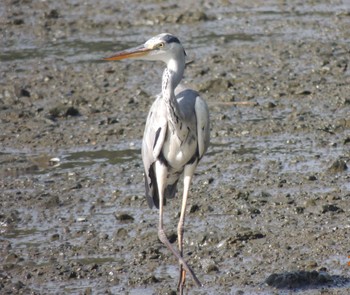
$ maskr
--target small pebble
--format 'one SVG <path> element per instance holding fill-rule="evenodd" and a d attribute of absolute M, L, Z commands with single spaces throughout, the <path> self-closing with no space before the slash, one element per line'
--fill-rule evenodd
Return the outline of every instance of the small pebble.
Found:
<path fill-rule="evenodd" d="M 115 213 L 115 218 L 119 221 L 126 222 L 130 222 L 134 221 L 134 218 L 130 215 L 126 213 L 121 213 L 119 214 Z"/>

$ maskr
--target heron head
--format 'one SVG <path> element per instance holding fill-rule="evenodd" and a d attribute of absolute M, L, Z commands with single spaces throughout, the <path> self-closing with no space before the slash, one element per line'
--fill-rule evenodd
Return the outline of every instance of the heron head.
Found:
<path fill-rule="evenodd" d="M 174 58 L 185 58 L 186 54 L 178 38 L 171 34 L 163 33 L 153 37 L 147 41 L 142 45 L 132 48 L 118 52 L 110 57 L 104 58 L 104 60 L 112 61 L 113 60 L 120 60 L 129 58 L 133 59 L 142 60 L 158 60 L 162 61 L 166 63 L 170 60 Z"/>

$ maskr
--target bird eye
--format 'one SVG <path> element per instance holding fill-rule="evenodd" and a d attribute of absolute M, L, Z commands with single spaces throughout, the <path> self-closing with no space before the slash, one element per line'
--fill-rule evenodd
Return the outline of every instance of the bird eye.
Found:
<path fill-rule="evenodd" d="M 165 44 L 162 42 L 160 43 L 159 43 L 157 47 L 159 48 L 163 48 Z"/>

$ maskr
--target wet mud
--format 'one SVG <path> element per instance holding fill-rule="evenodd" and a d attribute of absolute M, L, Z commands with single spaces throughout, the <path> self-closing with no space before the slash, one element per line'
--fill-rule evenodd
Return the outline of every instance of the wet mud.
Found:
<path fill-rule="evenodd" d="M 349 68 L 350 6 L 346 1 L 154 1 L 59 1 L 5 0 L 0 6 L 0 118 L 1 122 L 0 179 L 0 294 L 176 294 L 178 263 L 157 238 L 158 211 L 148 208 L 144 197 L 143 172 L 140 149 L 145 120 L 154 96 L 159 92 L 163 65 L 144 62 L 102 62 L 101 58 L 121 49 L 136 45 L 161 32 L 170 32 L 178 36 L 187 51 L 188 59 L 184 82 L 200 92 L 208 103 L 211 116 L 211 146 L 198 167 L 190 193 L 185 234 L 185 256 L 204 286 L 198 289 L 188 277 L 186 294 L 350 294 L 349 254 L 350 226 L 350 72 Z M 165 223 L 169 237 L 175 244 L 181 197 L 167 201 Z"/>

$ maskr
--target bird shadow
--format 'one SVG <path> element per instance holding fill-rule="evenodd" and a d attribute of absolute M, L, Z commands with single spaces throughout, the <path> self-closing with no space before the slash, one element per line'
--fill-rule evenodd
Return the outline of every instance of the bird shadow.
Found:
<path fill-rule="evenodd" d="M 266 284 L 271 287 L 282 290 L 292 290 L 296 292 L 302 292 L 308 289 L 329 288 L 341 288 L 350 287 L 350 278 L 348 277 L 336 275 L 331 275 L 325 271 L 299 271 L 278 273 L 274 273 L 269 276 L 265 281 Z"/>

